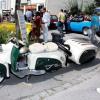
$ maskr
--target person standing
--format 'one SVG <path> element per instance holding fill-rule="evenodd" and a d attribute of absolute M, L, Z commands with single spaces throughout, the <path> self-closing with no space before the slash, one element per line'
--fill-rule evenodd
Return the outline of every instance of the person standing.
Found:
<path fill-rule="evenodd" d="M 59 29 L 60 33 L 63 33 L 63 26 L 65 22 L 65 15 L 63 11 L 63 9 L 61 9 L 58 15 L 58 31 Z"/>
<path fill-rule="evenodd" d="M 31 21 L 32 17 L 32 12 L 29 10 L 27 10 L 25 15 L 26 17 L 26 19 L 29 23 Z"/>
<path fill-rule="evenodd" d="M 67 24 L 68 15 L 67 10 L 64 10 L 65 18 L 64 26 L 65 28 L 65 32 L 67 35 L 68 27 L 68 22 Z"/>
<path fill-rule="evenodd" d="M 43 38 L 44 42 L 48 42 L 48 27 L 50 23 L 50 16 L 49 12 L 47 12 L 46 8 L 43 8 L 42 11 L 43 11 L 42 24 L 43 36 Z"/>
<path fill-rule="evenodd" d="M 2 21 L 2 16 L 0 14 L 0 24 Z"/>
<path fill-rule="evenodd" d="M 35 39 L 38 43 L 39 41 L 40 34 L 41 24 L 41 19 L 40 12 L 36 12 L 35 18 L 34 19 L 35 29 L 35 33 L 34 34 L 36 39 Z"/>
<path fill-rule="evenodd" d="M 41 25 L 41 19 L 40 12 L 36 12 L 36 14 L 34 16 L 33 20 L 31 21 L 32 23 L 32 30 L 29 35 L 29 40 L 31 40 L 35 42 L 39 42 L 40 33 Z"/>

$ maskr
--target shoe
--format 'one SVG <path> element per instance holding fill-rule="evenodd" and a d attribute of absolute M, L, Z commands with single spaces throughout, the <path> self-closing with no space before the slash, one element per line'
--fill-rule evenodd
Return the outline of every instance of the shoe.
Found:
<path fill-rule="evenodd" d="M 97 90 L 97 93 L 100 93 L 100 88 L 95 89 Z"/>

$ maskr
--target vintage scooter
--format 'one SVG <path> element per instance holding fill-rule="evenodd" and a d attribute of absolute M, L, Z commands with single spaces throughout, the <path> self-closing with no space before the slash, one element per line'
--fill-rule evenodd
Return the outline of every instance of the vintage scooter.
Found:
<path fill-rule="evenodd" d="M 96 57 L 97 51 L 98 51 L 96 46 L 91 43 L 91 41 L 86 40 L 88 39 L 83 38 L 77 39 L 79 38 L 67 38 L 67 34 L 64 34 L 52 33 L 52 41 L 58 44 L 59 46 L 59 42 L 61 44 L 65 44 L 63 45 L 65 48 L 65 45 L 69 46 L 70 52 L 73 54 L 69 57 L 68 58 L 69 60 L 75 63 L 81 65 L 79 64 L 83 64 L 87 62 L 91 61 Z M 64 50 L 63 50 L 64 52 L 66 51 Z"/>
<path fill-rule="evenodd" d="M 61 50 L 62 45 L 60 46 L 60 50 L 57 45 L 58 44 L 52 43 L 54 42 L 49 42 L 44 44 L 40 43 L 35 43 L 29 46 L 29 48 L 28 48 L 24 45 L 22 41 L 18 41 L 16 38 L 12 38 L 7 44 L 2 44 L 1 46 L 0 59 L 0 82 L 2 82 L 5 78 L 9 78 L 10 74 L 9 76 L 10 71 L 10 69 L 12 73 L 19 78 L 24 78 L 25 76 L 34 75 L 41 75 L 46 73 L 47 72 L 57 70 L 62 67 L 65 67 L 67 64 L 67 59 L 70 54 L 71 56 L 71 54 L 68 48 L 66 46 L 66 53 Z"/>

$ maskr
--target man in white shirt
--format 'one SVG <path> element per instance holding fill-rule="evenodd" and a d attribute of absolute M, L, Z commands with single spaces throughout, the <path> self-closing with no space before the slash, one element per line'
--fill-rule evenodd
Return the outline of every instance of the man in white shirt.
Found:
<path fill-rule="evenodd" d="M 46 11 L 46 8 L 43 8 L 43 12 L 42 23 L 43 34 L 43 38 L 44 42 L 48 42 L 48 27 L 50 23 L 50 16 L 49 12 Z"/>

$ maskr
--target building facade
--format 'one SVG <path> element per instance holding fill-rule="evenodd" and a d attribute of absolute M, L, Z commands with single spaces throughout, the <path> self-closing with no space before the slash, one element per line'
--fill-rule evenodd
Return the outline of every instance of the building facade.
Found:
<path fill-rule="evenodd" d="M 0 0 L 0 13 L 2 16 L 2 11 L 5 10 L 11 10 L 11 13 L 14 14 L 15 10 L 15 6 L 16 0 Z M 26 4 L 30 3 L 30 0 L 21 0 L 21 4 Z"/>
<path fill-rule="evenodd" d="M 40 10 L 41 8 L 45 6 L 51 13 L 52 14 L 59 14 L 57 13 L 61 10 L 59 9 L 68 9 L 69 11 L 70 7 L 69 1 L 72 1 L 74 3 L 77 1 L 75 0 L 21 0 L 21 4 L 25 4 L 29 5 L 36 4 L 36 10 Z M 11 10 L 13 14 L 15 11 L 15 1 L 17 0 L 0 0 L 0 12 L 1 14 L 2 10 Z M 93 2 L 95 0 L 77 0 L 79 7 L 83 4 L 83 10 L 85 6 Z"/>
<path fill-rule="evenodd" d="M 36 10 L 39 11 L 42 7 L 46 6 L 46 0 L 31 0 L 31 4 L 36 4 Z"/>
<path fill-rule="evenodd" d="M 84 7 L 92 3 L 93 3 L 94 0 L 58 0 L 60 1 L 56 0 L 46 0 L 46 6 L 49 11 L 53 14 L 59 14 L 57 13 L 61 10 L 59 9 L 68 9 L 69 11 L 70 7 L 70 1 L 73 3 L 78 2 L 79 8 L 82 4 L 83 5 L 82 9 L 84 10 Z"/>
<path fill-rule="evenodd" d="M 17 0 L 0 0 L 0 13 L 2 16 L 2 11 L 4 10 L 8 10 L 12 12 L 10 13 L 14 13 L 15 9 L 15 1 Z"/>
<path fill-rule="evenodd" d="M 7 10 L 9 10 L 11 5 L 11 0 L 0 0 L 0 9 Z"/>

